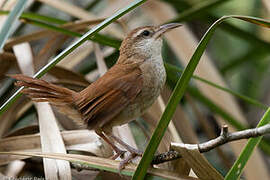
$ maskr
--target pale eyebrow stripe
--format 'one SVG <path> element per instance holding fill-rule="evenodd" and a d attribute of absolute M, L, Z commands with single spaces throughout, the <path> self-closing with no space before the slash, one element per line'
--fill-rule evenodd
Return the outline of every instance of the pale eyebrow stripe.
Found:
<path fill-rule="evenodd" d="M 140 34 L 145 30 L 148 28 L 146 28 L 139 30 L 135 35 L 134 33 L 133 37 L 136 37 Z"/>

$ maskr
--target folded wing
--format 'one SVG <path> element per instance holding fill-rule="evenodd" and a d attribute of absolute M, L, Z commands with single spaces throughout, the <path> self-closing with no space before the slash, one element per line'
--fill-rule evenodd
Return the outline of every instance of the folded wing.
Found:
<path fill-rule="evenodd" d="M 76 105 L 81 113 L 84 120 L 88 125 L 89 129 L 94 129 L 98 127 L 101 127 L 112 119 L 122 111 L 128 104 L 132 102 L 141 91 L 143 83 L 141 72 L 137 64 L 131 65 L 116 64 L 103 76 L 87 88 L 80 92 L 80 100 L 76 101 Z"/>

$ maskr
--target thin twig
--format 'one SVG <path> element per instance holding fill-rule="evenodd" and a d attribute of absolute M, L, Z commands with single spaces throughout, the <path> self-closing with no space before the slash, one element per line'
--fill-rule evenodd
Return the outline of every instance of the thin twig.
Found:
<path fill-rule="evenodd" d="M 220 136 L 216 138 L 200 144 L 186 144 L 187 146 L 192 147 L 197 147 L 200 153 L 201 152 L 202 153 L 207 152 L 213 149 L 226 143 L 242 139 L 245 139 L 252 138 L 264 135 L 268 133 L 270 133 L 270 124 L 268 124 L 263 126 L 251 129 L 244 130 L 236 132 L 230 133 L 228 131 L 228 126 L 226 125 L 223 126 L 221 132 Z M 156 155 L 153 160 L 151 164 L 158 164 L 173 160 L 178 159 L 182 157 L 180 153 L 179 152 L 174 150 L 170 150 L 170 151 Z M 173 149 L 173 146 L 178 146 L 181 144 L 177 143 L 171 143 Z"/>

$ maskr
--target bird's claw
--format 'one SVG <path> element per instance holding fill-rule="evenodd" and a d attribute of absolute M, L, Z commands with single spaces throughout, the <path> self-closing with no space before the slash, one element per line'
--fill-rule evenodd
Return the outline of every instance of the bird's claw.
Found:
<path fill-rule="evenodd" d="M 130 154 L 120 162 L 118 169 L 119 170 L 119 174 L 121 174 L 121 170 L 125 168 L 125 167 L 130 161 L 138 156 L 142 157 L 141 156 L 143 155 L 143 151 L 142 151 L 135 149 L 133 150 L 135 151 L 130 152 Z"/>
<path fill-rule="evenodd" d="M 138 156 L 142 157 L 141 156 L 143 155 L 143 151 L 139 150 L 134 148 L 131 152 L 130 150 L 130 153 L 135 154 L 135 157 Z"/>
<path fill-rule="evenodd" d="M 125 167 L 129 162 L 130 160 L 134 159 L 137 155 L 133 153 L 130 154 L 120 162 L 118 169 L 119 170 L 119 174 L 121 174 L 121 170 L 125 168 Z"/>
<path fill-rule="evenodd" d="M 123 158 L 125 153 L 128 151 L 120 150 L 116 152 L 116 154 L 109 158 L 113 160 L 114 160 L 118 158 L 118 157 Z"/>

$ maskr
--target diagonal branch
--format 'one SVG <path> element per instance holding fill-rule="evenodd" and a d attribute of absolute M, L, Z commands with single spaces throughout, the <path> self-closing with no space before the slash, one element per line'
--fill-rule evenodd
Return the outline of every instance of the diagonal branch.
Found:
<path fill-rule="evenodd" d="M 200 144 L 185 144 L 186 145 L 192 148 L 198 148 L 199 152 L 203 153 L 211 150 L 226 143 L 242 139 L 245 139 L 252 138 L 264 135 L 270 133 L 270 124 L 268 124 L 263 126 L 251 129 L 244 130 L 236 132 L 230 133 L 228 131 L 228 126 L 226 125 L 223 126 L 221 132 L 220 136 L 216 138 Z M 173 150 L 173 148 L 181 145 L 182 146 L 183 144 L 177 143 L 171 143 L 172 149 L 170 151 L 156 155 L 153 160 L 151 164 L 158 164 L 169 161 L 181 158 L 181 154 L 177 151 Z"/>

